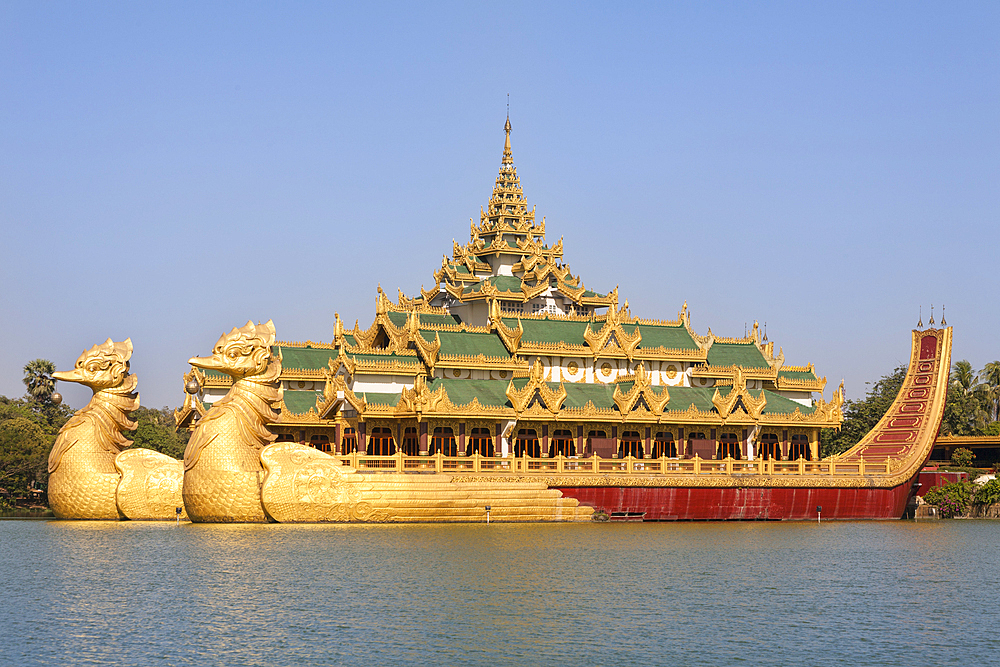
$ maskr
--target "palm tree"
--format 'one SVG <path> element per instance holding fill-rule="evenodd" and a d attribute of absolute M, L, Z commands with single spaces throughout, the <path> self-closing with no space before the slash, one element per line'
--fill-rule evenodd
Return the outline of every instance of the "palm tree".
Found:
<path fill-rule="evenodd" d="M 970 362 L 966 360 L 962 360 L 954 363 L 952 368 L 951 379 L 952 385 L 961 390 L 963 394 L 967 396 L 976 392 L 978 388 L 976 381 L 977 377 L 973 370 Z"/>
<path fill-rule="evenodd" d="M 979 376 L 985 388 L 991 411 L 993 421 L 1000 421 L 1000 361 L 993 361 L 986 364 Z"/>
<path fill-rule="evenodd" d="M 24 376 L 23 381 L 31 398 L 41 403 L 48 403 L 54 391 L 54 380 L 51 375 L 56 371 L 54 363 L 46 359 L 35 359 L 24 366 Z"/>

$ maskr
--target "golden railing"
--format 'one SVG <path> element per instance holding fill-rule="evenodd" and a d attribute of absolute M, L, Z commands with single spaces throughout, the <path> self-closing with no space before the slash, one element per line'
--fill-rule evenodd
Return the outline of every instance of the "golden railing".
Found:
<path fill-rule="evenodd" d="M 440 453 L 422 456 L 410 456 L 399 453 L 388 456 L 376 456 L 358 453 L 333 456 L 362 473 L 419 473 L 488 474 L 591 475 L 596 474 L 619 475 L 782 476 L 808 476 L 853 477 L 891 474 L 892 462 L 888 460 L 875 462 L 826 460 L 810 461 L 802 458 L 791 461 L 767 459 L 745 460 L 727 458 L 720 460 L 695 458 L 636 458 L 631 456 L 608 459 L 596 455 L 584 458 L 560 456 L 546 458 L 518 457 L 486 457 L 476 454 L 465 456 L 446 456 Z"/>

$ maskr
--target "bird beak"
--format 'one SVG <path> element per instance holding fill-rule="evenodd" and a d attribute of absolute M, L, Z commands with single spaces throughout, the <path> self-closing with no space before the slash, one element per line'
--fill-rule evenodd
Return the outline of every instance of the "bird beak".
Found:
<path fill-rule="evenodd" d="M 193 366 L 204 369 L 225 372 L 227 367 L 218 355 L 214 355 L 209 357 L 192 357 L 188 363 Z"/>
<path fill-rule="evenodd" d="M 52 377 L 57 380 L 71 382 L 83 382 L 83 378 L 79 369 L 74 368 L 73 370 L 67 371 L 57 371 L 52 374 Z"/>

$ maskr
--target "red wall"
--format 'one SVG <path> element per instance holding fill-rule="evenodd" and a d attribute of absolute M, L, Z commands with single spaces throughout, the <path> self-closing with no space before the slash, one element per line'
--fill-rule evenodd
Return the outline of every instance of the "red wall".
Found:
<path fill-rule="evenodd" d="M 614 487 L 566 487 L 559 490 L 566 496 L 578 499 L 581 503 L 609 513 L 627 513 L 647 521 L 670 520 L 816 520 L 816 506 L 822 506 L 822 519 L 898 519 L 903 516 L 912 486 L 907 483 L 891 489 L 819 488 L 744 488 Z"/>

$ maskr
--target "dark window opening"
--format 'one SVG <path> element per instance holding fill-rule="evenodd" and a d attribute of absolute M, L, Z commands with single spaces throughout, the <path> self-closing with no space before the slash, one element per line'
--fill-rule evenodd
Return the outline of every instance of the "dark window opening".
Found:
<path fill-rule="evenodd" d="M 419 442 L 416 427 L 405 427 L 404 429 L 402 441 L 402 450 L 405 456 L 416 456 L 419 452 Z"/>
<path fill-rule="evenodd" d="M 781 460 L 781 449 L 779 440 L 777 434 L 765 433 L 759 437 L 758 446 L 758 455 L 761 459 L 768 460 Z"/>
<path fill-rule="evenodd" d="M 371 433 L 370 440 L 369 454 L 377 456 L 388 456 L 392 454 L 392 450 L 394 443 L 394 439 L 389 428 L 374 428 Z"/>
<path fill-rule="evenodd" d="M 357 451 L 357 438 L 356 429 L 352 427 L 348 427 L 344 429 L 342 441 L 341 454 L 349 454 Z"/>
<path fill-rule="evenodd" d="M 431 453 L 441 453 L 447 456 L 457 456 L 457 444 L 451 427 L 436 427 L 433 431 L 431 446 Z"/>
<path fill-rule="evenodd" d="M 515 439 L 514 452 L 514 456 L 527 456 L 535 458 L 540 457 L 540 452 L 539 441 L 535 429 L 520 429 Z"/>
<path fill-rule="evenodd" d="M 493 440 L 490 429 L 486 428 L 473 428 L 471 431 L 471 443 L 472 453 L 487 457 L 494 457 L 494 447 Z"/>
<path fill-rule="evenodd" d="M 621 457 L 630 456 L 637 458 L 642 458 L 643 454 L 643 444 L 638 431 L 624 431 L 621 437 L 620 448 L 619 452 Z"/>
<path fill-rule="evenodd" d="M 791 435 L 791 441 L 789 457 L 790 460 L 796 460 L 800 458 L 807 460 L 811 460 L 809 443 L 809 439 L 807 435 L 799 434 Z"/>
<path fill-rule="evenodd" d="M 717 458 L 722 459 L 726 458 L 741 459 L 740 442 L 735 433 L 722 433 L 719 439 Z"/>
<path fill-rule="evenodd" d="M 553 447 L 556 455 L 569 456 L 575 455 L 574 440 L 570 430 L 555 430 L 553 433 Z"/>
<path fill-rule="evenodd" d="M 659 458 L 663 457 L 674 458 L 678 457 L 676 444 L 674 438 L 673 433 L 669 432 L 658 432 L 656 434 L 653 446 L 653 458 Z"/>

